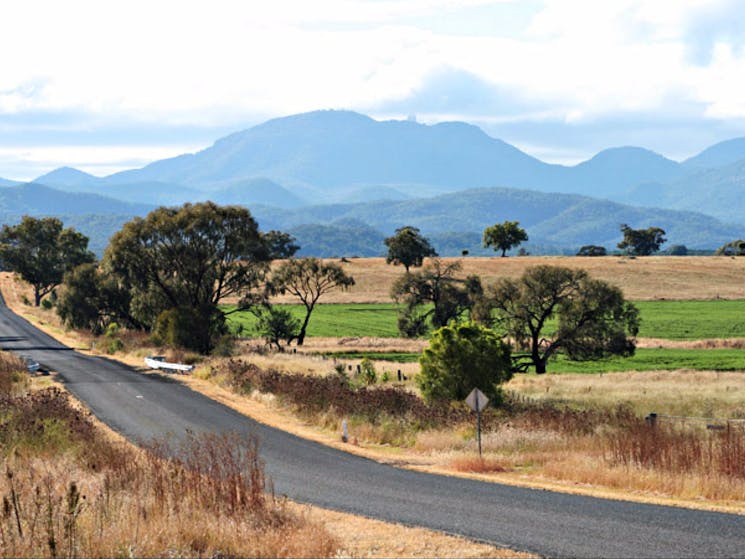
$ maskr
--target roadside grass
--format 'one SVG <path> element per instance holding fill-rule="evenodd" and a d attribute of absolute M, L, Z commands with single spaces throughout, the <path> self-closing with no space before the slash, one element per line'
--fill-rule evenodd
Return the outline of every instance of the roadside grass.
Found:
<path fill-rule="evenodd" d="M 0 516 L 0 557 L 202 557 L 225 556 L 258 557 L 335 556 L 340 546 L 320 525 L 306 521 L 303 515 L 291 512 L 269 489 L 255 439 L 230 434 L 190 436 L 183 444 L 174 446 L 165 441 L 154 442 L 142 450 L 112 439 L 99 430 L 83 411 L 72 406 L 66 394 L 56 387 L 28 391 L 28 383 L 16 380 L 26 374 L 16 359 L 0 352 L 0 459 L 3 471 L 0 488 L 3 498 L 3 512 Z"/>
<path fill-rule="evenodd" d="M 574 373 L 537 375 L 533 374 L 516 375 L 505 385 L 505 389 L 533 400 L 547 400 L 571 402 L 576 406 L 592 406 L 606 407 L 621 404 L 627 406 L 640 418 L 650 413 L 728 419 L 745 418 L 745 374 L 738 372 L 725 372 L 678 370 L 674 371 L 657 371 L 623 372 L 592 375 Z"/>
<path fill-rule="evenodd" d="M 691 503 L 711 502 L 744 510 L 745 472 L 737 460 L 745 461 L 745 430 L 711 431 L 701 427 L 701 422 L 658 422 L 659 433 L 650 433 L 643 418 L 648 412 L 701 414 L 708 413 L 716 417 L 740 417 L 745 412 L 743 395 L 745 380 L 735 373 L 627 373 L 596 375 L 520 375 L 506 386 L 507 393 L 504 406 L 486 409 L 483 415 L 483 457 L 476 456 L 475 425 L 473 414 L 460 403 L 437 409 L 426 406 L 407 385 L 365 386 L 330 369 L 332 362 L 320 362 L 319 367 L 327 366 L 327 374 L 286 373 L 279 370 L 265 370 L 249 361 L 230 360 L 213 367 L 206 378 L 301 419 L 304 425 L 314 425 L 323 432 L 337 432 L 342 418 L 347 420 L 351 442 L 371 448 L 389 449 L 397 462 L 421 464 L 423 460 L 432 467 L 500 480 L 547 482 L 569 487 L 579 484 L 609 491 L 684 499 Z M 649 394 L 638 407 L 634 401 L 634 390 Z M 584 380 L 599 381 L 590 389 Z M 645 385 L 644 374 L 654 377 Z"/>

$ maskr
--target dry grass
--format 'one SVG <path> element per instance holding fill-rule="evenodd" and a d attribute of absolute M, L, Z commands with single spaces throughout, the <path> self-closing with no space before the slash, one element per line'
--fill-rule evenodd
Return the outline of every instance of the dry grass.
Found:
<path fill-rule="evenodd" d="M 719 256 L 688 257 L 657 256 L 630 258 L 613 256 L 601 257 L 532 256 L 528 257 L 490 258 L 485 257 L 445 258 L 446 261 L 459 260 L 463 263 L 462 277 L 473 274 L 480 276 L 485 283 L 490 283 L 501 277 L 519 277 L 527 267 L 544 264 L 586 269 L 592 277 L 604 280 L 621 288 L 629 300 L 645 300 L 674 299 L 682 300 L 721 299 L 745 299 L 745 284 L 741 281 L 745 271 L 745 259 Z M 373 303 L 390 302 L 390 289 L 392 284 L 403 272 L 403 268 L 386 264 L 384 258 L 359 258 L 343 264 L 344 270 L 355 278 L 356 285 L 346 291 L 334 291 L 324 297 L 323 303 Z M 277 302 L 295 302 L 290 297 L 277 298 Z"/>
<path fill-rule="evenodd" d="M 507 389 L 535 399 L 572 401 L 580 405 L 609 406 L 626 401 L 640 417 L 652 412 L 660 414 L 730 418 L 745 418 L 745 375 L 737 372 L 680 371 L 631 372 L 613 373 L 591 375 L 583 374 L 543 375 L 517 375 L 506 385 Z"/>

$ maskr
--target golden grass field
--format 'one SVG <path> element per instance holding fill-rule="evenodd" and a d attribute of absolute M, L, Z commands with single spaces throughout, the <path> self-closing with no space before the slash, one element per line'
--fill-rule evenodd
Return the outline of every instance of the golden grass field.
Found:
<path fill-rule="evenodd" d="M 632 300 L 649 300 L 672 299 L 684 300 L 727 299 L 745 299 L 745 259 L 721 256 L 689 257 L 657 256 L 634 258 L 614 256 L 602 257 L 529 256 L 525 257 L 483 257 L 445 258 L 448 262 L 457 260 L 462 263 L 462 277 L 478 274 L 486 285 L 502 277 L 519 277 L 527 267 L 538 265 L 551 265 L 585 269 L 592 277 L 604 280 L 621 288 L 626 298 Z M 325 303 L 374 303 L 391 302 L 390 290 L 394 281 L 405 272 L 402 266 L 387 265 L 384 258 L 354 258 L 341 264 L 346 272 L 354 277 L 356 284 L 346 291 L 332 291 L 321 300 Z M 288 296 L 277 301 L 296 302 Z"/>

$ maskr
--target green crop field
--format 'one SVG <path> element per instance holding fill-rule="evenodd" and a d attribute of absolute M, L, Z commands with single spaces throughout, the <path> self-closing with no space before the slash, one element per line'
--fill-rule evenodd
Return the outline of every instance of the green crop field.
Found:
<path fill-rule="evenodd" d="M 312 313 L 308 329 L 308 336 L 321 337 L 360 337 L 364 336 L 379 337 L 398 337 L 397 322 L 398 307 L 393 304 L 318 304 Z M 256 335 L 255 325 L 257 320 L 254 315 L 249 312 L 241 312 L 229 315 L 229 327 L 237 330 L 241 328 L 244 335 L 251 336 Z M 281 305 L 281 307 L 290 310 L 295 317 L 302 321 L 305 315 L 305 308 L 301 305 Z"/>
<path fill-rule="evenodd" d="M 659 348 L 649 349 L 637 349 L 634 357 L 626 358 L 612 358 L 598 361 L 578 362 L 569 361 L 561 357 L 550 362 L 548 366 L 548 373 L 591 373 L 688 369 L 696 370 L 731 371 L 745 370 L 745 351 L 734 349 L 673 349 Z"/>
<path fill-rule="evenodd" d="M 713 300 L 709 301 L 644 301 L 635 303 L 640 310 L 641 324 L 639 336 L 677 340 L 689 340 L 713 338 L 745 337 L 745 300 Z M 308 332 L 308 336 L 327 337 L 366 336 L 379 337 L 397 337 L 397 305 L 390 303 L 378 304 L 321 304 L 316 307 L 311 317 Z M 250 312 L 230 314 L 229 321 L 232 328 L 243 328 L 244 335 L 255 335 L 255 318 Z M 283 305 L 300 319 L 304 316 L 304 308 L 300 305 Z"/>
<path fill-rule="evenodd" d="M 711 300 L 709 301 L 646 301 L 634 303 L 639 308 L 642 321 L 639 336 L 680 340 L 689 340 L 715 338 L 745 337 L 745 300 Z"/>
<path fill-rule="evenodd" d="M 734 349 L 649 349 L 638 349 L 632 358 L 612 358 L 603 360 L 582 362 L 570 361 L 560 356 L 556 359 L 549 362 L 548 373 L 594 373 L 685 369 L 696 370 L 729 371 L 745 371 L 745 351 Z M 346 359 L 357 359 L 368 358 L 372 360 L 406 363 L 418 361 L 419 353 L 391 352 L 328 352 L 325 356 Z"/>

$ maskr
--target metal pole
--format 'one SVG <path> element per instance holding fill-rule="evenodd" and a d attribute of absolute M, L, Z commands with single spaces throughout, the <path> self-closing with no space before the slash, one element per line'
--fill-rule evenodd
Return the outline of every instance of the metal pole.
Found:
<path fill-rule="evenodd" d="M 478 444 L 479 456 L 482 457 L 481 430 L 481 411 L 478 393 L 478 391 L 475 395 L 475 399 L 477 415 L 477 428 Z"/>

